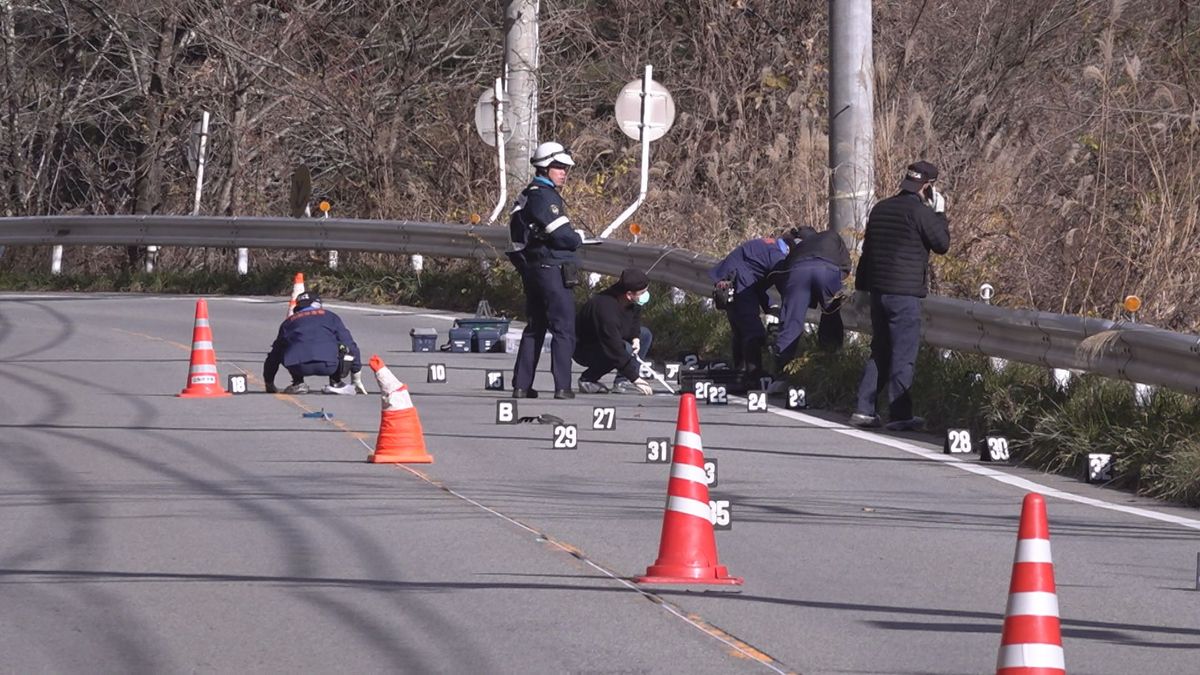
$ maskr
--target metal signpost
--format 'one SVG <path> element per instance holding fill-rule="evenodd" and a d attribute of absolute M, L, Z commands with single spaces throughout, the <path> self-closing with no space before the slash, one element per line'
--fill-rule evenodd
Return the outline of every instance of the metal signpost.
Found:
<path fill-rule="evenodd" d="M 664 136 L 673 124 L 675 117 L 675 105 L 670 92 L 662 85 L 652 79 L 653 67 L 647 64 L 642 78 L 627 83 L 618 95 L 615 106 L 615 114 L 620 130 L 629 137 L 640 141 L 641 151 L 640 183 L 638 196 L 598 237 L 602 239 L 607 238 L 636 211 L 645 200 L 648 188 L 649 152 L 650 143 Z M 594 287 L 599 282 L 599 274 L 589 274 L 589 285 Z"/>

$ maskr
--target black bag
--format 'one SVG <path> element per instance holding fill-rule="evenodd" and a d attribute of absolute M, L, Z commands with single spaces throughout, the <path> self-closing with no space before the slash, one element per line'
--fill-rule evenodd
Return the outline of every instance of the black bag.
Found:
<path fill-rule="evenodd" d="M 568 289 L 574 288 L 580 284 L 579 273 L 579 269 L 577 264 L 572 262 L 563 262 L 560 267 L 562 275 L 564 287 Z"/>

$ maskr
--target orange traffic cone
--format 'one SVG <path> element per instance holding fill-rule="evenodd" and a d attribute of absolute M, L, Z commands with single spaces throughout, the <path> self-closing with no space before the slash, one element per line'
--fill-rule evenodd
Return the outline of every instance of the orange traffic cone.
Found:
<path fill-rule="evenodd" d="M 381 421 L 375 451 L 367 458 L 370 463 L 433 463 L 433 457 L 427 453 L 420 421 L 407 387 L 394 376 L 378 355 L 373 355 L 369 362 L 381 391 L 382 404 Z"/>
<path fill-rule="evenodd" d="M 213 346 L 212 333 L 209 321 L 206 300 L 202 298 L 197 300 L 196 306 L 191 355 L 187 385 L 178 396 L 183 397 L 221 397 L 231 395 L 218 384 L 218 374 L 215 351 Z"/>
<path fill-rule="evenodd" d="M 658 558 L 643 576 L 634 578 L 637 583 L 679 583 L 741 585 L 744 579 L 729 576 L 726 567 L 718 563 L 695 396 L 689 393 L 681 396 L 670 476 Z"/>
<path fill-rule="evenodd" d="M 288 307 L 287 316 L 291 316 L 294 312 L 296 304 L 296 300 L 298 296 L 306 291 L 304 277 L 303 273 L 297 272 L 294 278 L 292 292 Z"/>
<path fill-rule="evenodd" d="M 997 675 L 1065 675 L 1065 663 L 1061 637 L 1059 613 L 1044 496 L 1030 492 L 1024 498 L 1008 599 L 997 666 Z"/>

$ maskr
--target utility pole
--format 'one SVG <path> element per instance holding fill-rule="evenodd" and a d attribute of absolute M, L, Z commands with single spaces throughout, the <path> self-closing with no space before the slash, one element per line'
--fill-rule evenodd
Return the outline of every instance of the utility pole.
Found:
<path fill-rule="evenodd" d="M 505 74 L 509 113 L 508 121 L 512 126 L 512 135 L 505 144 L 508 185 L 519 191 L 532 179 L 532 168 L 529 161 L 538 142 L 537 114 L 538 104 L 539 32 L 538 16 L 539 0 L 507 0 L 505 11 Z"/>
<path fill-rule="evenodd" d="M 830 132 L 829 149 L 831 174 L 829 210 L 830 227 L 841 233 L 849 248 L 859 246 L 866 219 L 874 200 L 874 146 L 873 111 L 874 79 L 872 40 L 872 0 L 829 0 L 830 24 L 829 59 L 829 96 Z"/>

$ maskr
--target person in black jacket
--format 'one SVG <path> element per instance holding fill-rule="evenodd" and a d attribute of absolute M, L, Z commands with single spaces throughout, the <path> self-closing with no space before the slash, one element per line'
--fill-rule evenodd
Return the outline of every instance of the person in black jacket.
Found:
<path fill-rule="evenodd" d="M 538 392 L 532 387 L 547 329 L 552 336 L 551 365 L 556 399 L 574 398 L 571 382 L 571 361 L 575 346 L 575 302 L 572 288 L 579 283 L 576 250 L 584 241 L 567 216 L 565 204 L 558 192 L 574 162 L 568 151 L 559 143 L 548 142 L 540 144 L 531 159 L 537 175 L 519 196 L 510 218 L 511 249 L 506 253 L 522 277 L 526 300 L 527 324 L 521 336 L 514 368 L 513 393 L 514 398 L 537 398 Z"/>
<path fill-rule="evenodd" d="M 640 351 L 642 338 L 649 338 L 640 322 L 640 309 L 649 299 L 649 279 L 644 272 L 631 268 L 623 271 L 616 283 L 590 298 L 579 311 L 576 328 L 577 342 L 573 360 L 586 368 L 579 380 L 580 393 L 607 393 L 609 389 L 598 381 L 614 369 L 642 395 L 653 395 L 653 389 L 647 381 L 639 377 L 639 361 L 633 354 Z"/>
<path fill-rule="evenodd" d="M 305 292 L 297 296 L 294 313 L 284 320 L 263 365 L 263 376 L 268 394 L 277 392 L 274 379 L 281 364 L 291 374 L 292 384 L 283 390 L 285 394 L 307 394 L 309 390 L 303 379 L 308 375 L 328 375 L 330 383 L 322 391 L 328 394 L 343 394 L 368 393 L 361 379 L 361 362 L 359 349 L 349 331 L 337 314 L 324 308 L 316 292 Z"/>
<path fill-rule="evenodd" d="M 872 330 L 871 354 L 860 382 L 856 408 L 849 423 L 862 427 L 878 427 L 881 421 L 875 411 L 877 397 L 886 382 L 889 402 L 889 430 L 909 430 L 922 428 L 924 420 L 913 415 L 911 393 L 920 338 L 921 316 L 920 300 L 928 293 L 929 251 L 944 255 L 949 249 L 950 237 L 945 198 L 934 186 L 938 173 L 937 167 L 926 161 L 918 161 L 908 167 L 898 194 L 876 204 L 869 214 L 856 279 L 856 290 L 869 292 Z"/>
<path fill-rule="evenodd" d="M 806 226 L 793 231 L 795 238 L 789 254 L 779 266 L 776 276 L 776 284 L 782 299 L 779 333 L 776 342 L 779 364 L 785 364 L 793 358 L 803 332 L 808 308 L 819 306 L 831 316 L 839 311 L 839 297 L 843 284 L 851 269 L 850 255 L 841 237 L 836 231 L 828 230 L 818 233 L 814 228 Z"/>

